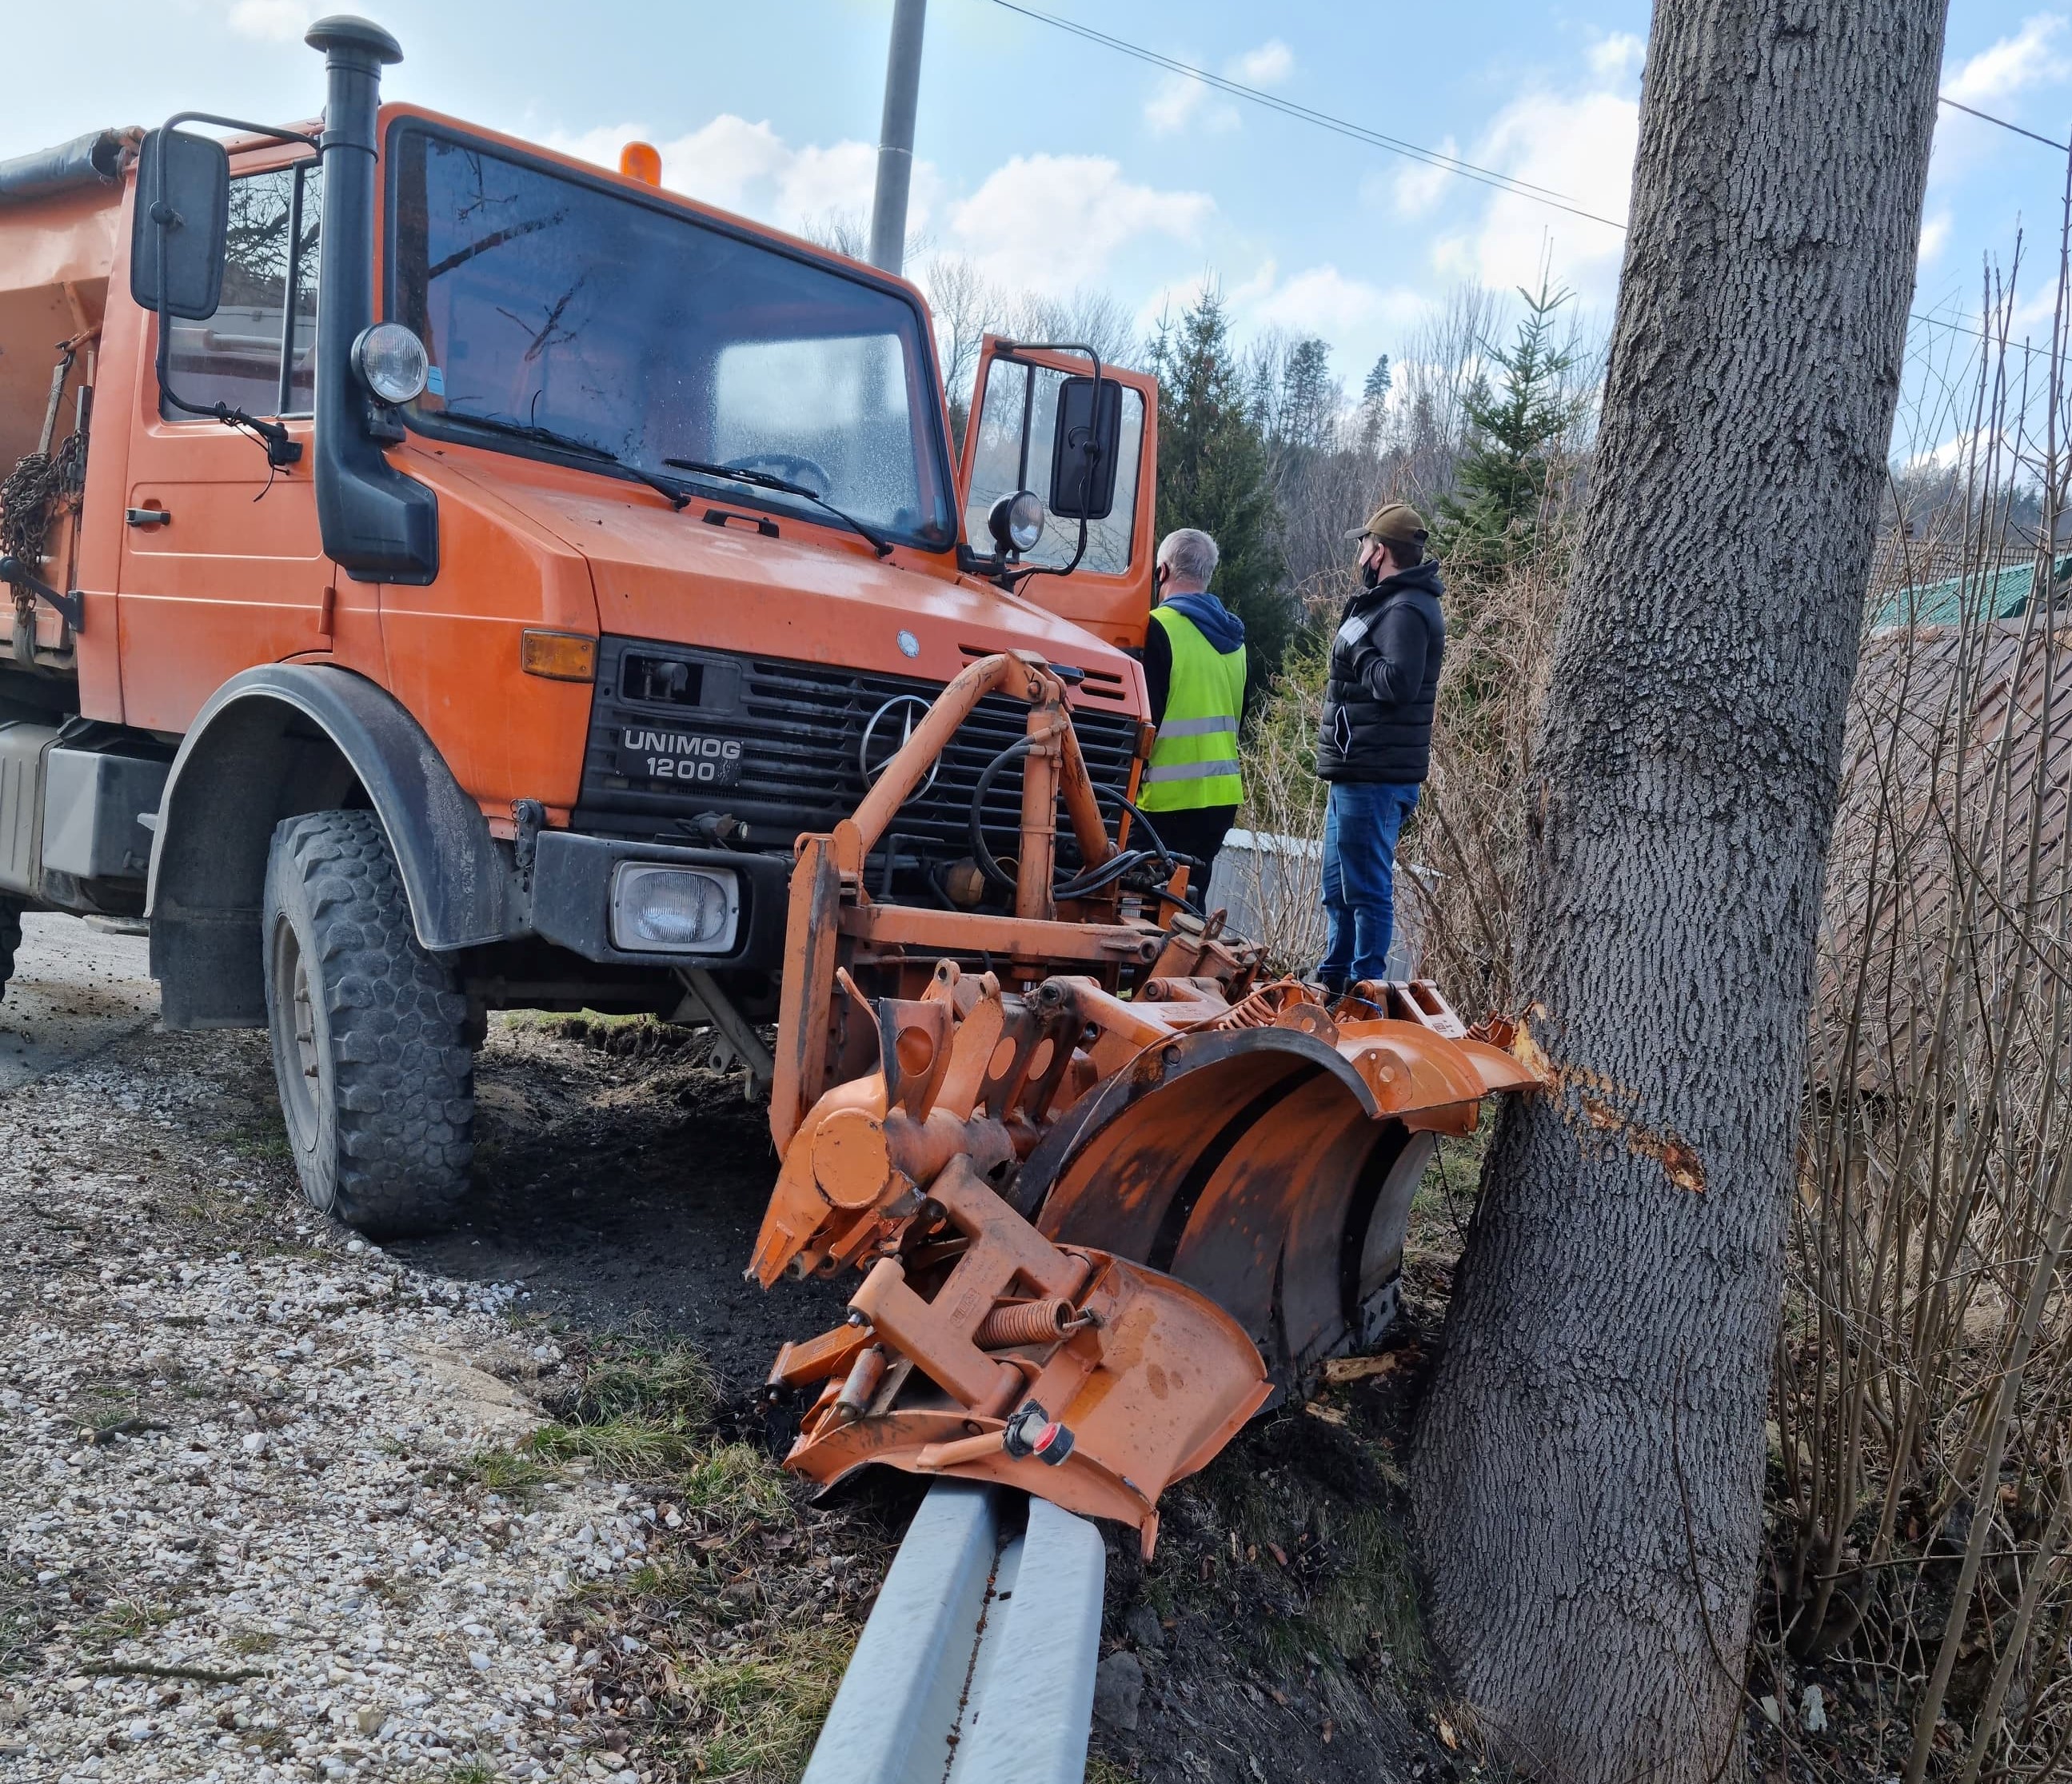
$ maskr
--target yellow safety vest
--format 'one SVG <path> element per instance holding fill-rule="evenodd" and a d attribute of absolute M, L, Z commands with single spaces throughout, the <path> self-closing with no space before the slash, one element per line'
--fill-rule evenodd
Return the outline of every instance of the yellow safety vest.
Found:
<path fill-rule="evenodd" d="M 1244 798 L 1238 760 L 1238 734 L 1246 680 L 1246 655 L 1242 644 L 1229 652 L 1218 652 L 1190 619 L 1162 604 L 1153 609 L 1149 619 L 1165 629 L 1170 646 L 1171 672 L 1166 704 L 1138 797 L 1140 808 L 1150 813 L 1239 805 Z"/>

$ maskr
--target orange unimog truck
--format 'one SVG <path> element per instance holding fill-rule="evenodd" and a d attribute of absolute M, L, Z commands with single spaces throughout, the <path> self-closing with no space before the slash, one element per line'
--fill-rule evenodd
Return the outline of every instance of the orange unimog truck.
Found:
<path fill-rule="evenodd" d="M 1155 389 L 1079 350 L 988 342 L 959 467 L 923 300 L 899 279 L 621 175 L 379 96 L 395 40 L 365 21 L 337 17 L 310 29 L 328 76 L 323 125 L 281 129 L 186 113 L 152 134 L 106 132 L 0 166 L 0 569 L 12 593 L 11 638 L 0 641 L 0 982 L 28 910 L 145 916 L 167 1027 L 269 1026 L 289 1138 L 311 1202 L 377 1232 L 427 1227 L 451 1214 L 471 1167 L 473 1051 L 491 1008 L 597 1008 L 705 1022 L 766 1069 L 757 1026 L 775 1012 L 795 838 L 845 817 L 948 680 L 989 652 L 1033 652 L 1063 676 L 1092 779 L 1112 812 L 1129 788 L 1144 739 L 1141 645 L 1149 605 Z M 1026 705 L 1002 697 L 981 705 L 864 865 L 879 902 L 1009 909 L 997 861 L 1016 841 Z"/>

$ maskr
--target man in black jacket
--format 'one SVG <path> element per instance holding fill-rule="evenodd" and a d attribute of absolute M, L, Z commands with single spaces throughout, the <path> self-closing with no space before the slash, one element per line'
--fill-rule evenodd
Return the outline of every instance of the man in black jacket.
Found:
<path fill-rule="evenodd" d="M 1445 637 L 1437 564 L 1424 555 L 1428 532 L 1416 512 L 1400 504 L 1380 508 L 1347 538 L 1358 541 L 1361 587 L 1347 604 L 1333 643 L 1318 743 L 1318 773 L 1330 786 L 1322 878 L 1329 941 L 1317 976 L 1334 993 L 1358 980 L 1383 979 L 1393 925 L 1393 869 L 1396 844 L 1429 771 L 1431 732 Z"/>

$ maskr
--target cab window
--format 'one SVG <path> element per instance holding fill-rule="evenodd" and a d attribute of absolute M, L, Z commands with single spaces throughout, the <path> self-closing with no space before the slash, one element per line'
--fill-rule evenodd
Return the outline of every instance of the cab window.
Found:
<path fill-rule="evenodd" d="M 231 182 L 226 268 L 222 297 L 216 314 L 203 321 L 173 320 L 168 356 L 175 387 L 189 402 L 206 405 L 222 402 L 255 416 L 304 416 L 312 411 L 321 170 L 314 162 L 238 176 Z M 162 405 L 166 419 L 185 421 L 195 418 Z"/>
<path fill-rule="evenodd" d="M 1070 373 L 998 356 L 992 360 L 975 425 L 979 431 L 964 516 L 964 534 L 977 549 L 991 549 L 987 517 L 997 499 L 1026 488 L 1047 497 L 1057 419 L 1058 392 Z M 1078 568 L 1096 573 L 1122 574 L 1130 567 L 1135 529 L 1135 505 L 1144 427 L 1144 401 L 1141 392 L 1126 384 L 1122 387 L 1121 422 L 1113 506 L 1107 517 L 1088 522 L 1087 549 Z M 1070 563 L 1078 549 L 1079 523 L 1047 516 L 1042 537 L 1022 561 L 1058 569 Z"/>

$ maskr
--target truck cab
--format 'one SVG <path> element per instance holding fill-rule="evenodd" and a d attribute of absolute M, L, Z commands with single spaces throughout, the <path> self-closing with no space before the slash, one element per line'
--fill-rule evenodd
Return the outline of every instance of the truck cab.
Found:
<path fill-rule="evenodd" d="M 924 300 L 903 280 L 618 174 L 417 108 L 380 103 L 380 71 L 401 52 L 378 27 L 333 18 L 311 29 L 328 77 L 322 125 L 247 126 L 185 114 L 157 132 L 106 132 L 0 167 L 0 566 L 12 596 L 11 636 L 0 645 L 0 981 L 25 909 L 145 917 L 168 1027 L 268 1026 L 290 1141 L 312 1203 L 370 1231 L 399 1232 L 444 1222 L 466 1186 L 471 1153 L 472 1053 L 491 1009 L 593 1007 L 709 1024 L 755 1069 L 778 995 L 795 838 L 829 829 L 854 807 L 946 682 L 979 657 L 1026 652 L 1059 672 L 1097 795 L 1119 811 L 1139 773 L 1146 705 L 1136 662 L 1150 606 L 1156 389 L 1078 348 L 988 340 L 958 460 Z M 982 703 L 861 869 L 880 902 L 1004 909 L 996 861 L 1018 833 L 1022 709 Z"/>

